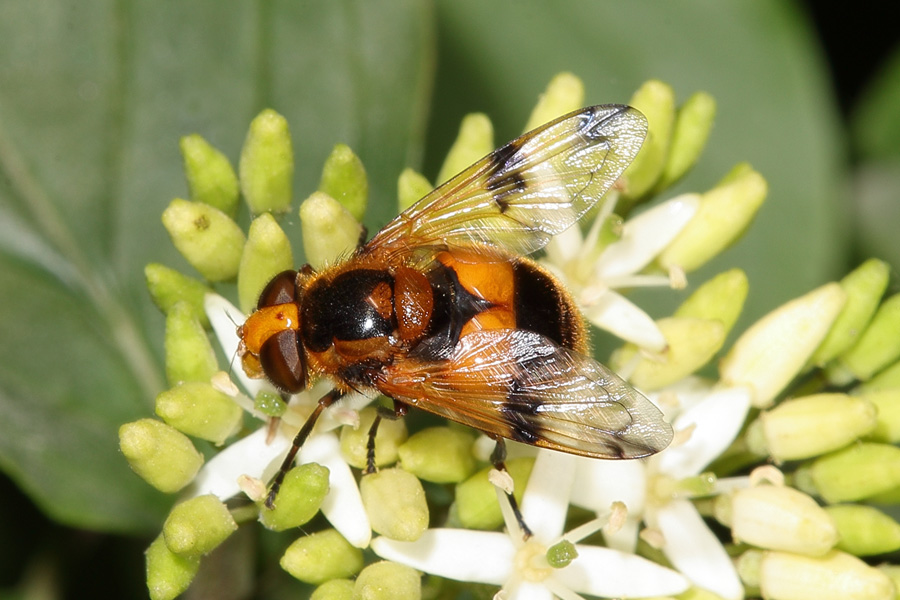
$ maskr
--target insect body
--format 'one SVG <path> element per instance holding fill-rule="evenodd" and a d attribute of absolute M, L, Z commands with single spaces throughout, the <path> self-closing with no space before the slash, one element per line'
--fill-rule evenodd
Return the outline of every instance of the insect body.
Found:
<path fill-rule="evenodd" d="M 267 502 L 271 505 L 283 475 L 322 410 L 350 390 L 375 390 L 394 400 L 398 415 L 411 405 L 483 431 L 501 443 L 503 438 L 579 455 L 598 458 L 640 458 L 664 449 L 672 439 L 672 430 L 654 405 L 605 367 L 587 356 L 585 326 L 571 297 L 552 275 L 524 255 L 542 248 L 552 236 L 572 225 L 611 188 L 637 153 L 646 133 L 645 117 L 630 107 L 611 105 L 586 108 L 561 117 L 503 146 L 443 185 L 397 217 L 345 261 L 315 274 L 309 266 L 277 275 L 262 292 L 257 309 L 240 328 L 240 353 L 245 371 L 252 376 L 265 376 L 284 393 L 303 391 L 313 377 L 330 376 L 336 389 L 322 398 L 275 479 Z M 502 465 L 502 445 L 494 461 Z"/>

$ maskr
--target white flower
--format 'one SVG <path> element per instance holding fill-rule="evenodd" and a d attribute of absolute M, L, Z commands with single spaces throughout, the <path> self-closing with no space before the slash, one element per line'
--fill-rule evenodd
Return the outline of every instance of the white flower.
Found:
<path fill-rule="evenodd" d="M 295 395 L 273 436 L 265 425 L 239 441 L 231 444 L 206 463 L 194 481 L 191 492 L 195 495 L 212 494 L 224 500 L 240 492 L 239 479 L 244 476 L 267 481 L 273 476 L 291 445 L 294 436 L 320 397 L 328 391 L 328 382 L 321 382 L 311 389 Z M 339 441 L 334 429 L 353 420 L 357 411 L 372 400 L 358 393 L 344 397 L 325 411 L 298 454 L 297 463 L 315 462 L 328 468 L 330 489 L 323 502 L 321 511 L 334 527 L 354 546 L 367 547 L 371 538 L 371 529 L 354 475 L 341 453 Z M 235 323 L 242 323 L 246 317 L 227 300 L 215 294 L 207 294 L 205 308 L 224 353 L 232 359 L 230 369 L 251 397 L 263 389 L 273 389 L 266 380 L 248 378 L 243 371 L 237 352 L 238 340 Z M 256 412 L 250 399 L 234 388 L 231 394 L 238 403 L 256 417 L 265 420 L 265 416 Z"/>
<path fill-rule="evenodd" d="M 580 593 L 608 597 L 641 597 L 677 594 L 686 590 L 690 584 L 682 575 L 636 555 L 606 548 L 576 543 L 600 527 L 595 521 L 562 536 L 570 492 L 576 474 L 574 457 L 553 451 L 539 451 L 521 506 L 523 516 L 534 535 L 525 541 L 504 494 L 498 490 L 498 498 L 503 506 L 508 533 L 454 529 L 429 529 L 416 542 L 401 542 L 382 537 L 374 539 L 371 547 L 380 556 L 432 574 L 457 580 L 503 586 L 496 597 L 508 600 L 549 600 L 555 596 L 567 600 L 580 599 Z M 564 567 L 552 568 L 547 561 L 547 549 L 564 540 L 574 544 L 578 556 Z"/>

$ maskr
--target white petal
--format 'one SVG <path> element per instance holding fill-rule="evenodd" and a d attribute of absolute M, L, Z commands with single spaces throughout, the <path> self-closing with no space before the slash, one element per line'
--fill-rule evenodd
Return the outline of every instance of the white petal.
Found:
<path fill-rule="evenodd" d="M 699 205 L 699 194 L 685 194 L 656 206 L 627 221 L 624 226 L 621 238 L 606 248 L 595 265 L 595 271 L 601 279 L 637 272 L 647 265 L 668 245 L 694 215 Z"/>
<path fill-rule="evenodd" d="M 428 529 L 416 542 L 405 542 L 379 537 L 372 541 L 372 549 L 382 558 L 398 562 L 424 572 L 460 581 L 501 585 L 510 577 L 514 556 L 514 548 L 508 535 L 497 532 L 473 531 L 458 529 Z"/>
<path fill-rule="evenodd" d="M 576 545 L 578 556 L 569 566 L 556 572 L 552 575 L 574 591 L 604 597 L 644 597 L 673 595 L 685 591 L 689 586 L 688 580 L 679 573 L 636 555 L 596 546 Z"/>
<path fill-rule="evenodd" d="M 683 413 L 678 417 L 673 425 L 676 432 L 694 426 L 694 431 L 683 444 L 671 446 L 658 455 L 658 469 L 663 473 L 677 479 L 693 476 L 698 474 L 731 444 L 741 429 L 750 406 L 750 392 L 744 388 L 725 388 L 710 393 L 706 399 Z"/>
<path fill-rule="evenodd" d="M 545 248 L 546 254 L 548 261 L 556 265 L 563 265 L 577 257 L 581 249 L 583 240 L 580 229 L 576 226 L 572 226 L 562 232 L 551 238 Z"/>
<path fill-rule="evenodd" d="M 272 387 L 263 379 L 251 379 L 245 375 L 240 358 L 237 353 L 239 339 L 236 328 L 246 320 L 246 315 L 226 299 L 218 294 L 208 293 L 204 299 L 204 308 L 225 356 L 230 360 L 230 371 L 240 382 L 252 399 L 261 389 Z"/>
<path fill-rule="evenodd" d="M 266 427 L 261 427 L 241 440 L 230 445 L 224 449 L 206 463 L 192 484 L 191 491 L 193 495 L 213 494 L 222 500 L 232 497 L 239 492 L 238 479 L 242 474 L 266 480 L 266 474 L 287 450 L 291 442 L 290 438 L 279 433 L 270 444 L 266 442 L 268 432 Z"/>
<path fill-rule="evenodd" d="M 554 600 L 554 595 L 550 589 L 542 583 L 525 581 L 520 581 L 506 590 L 505 600 Z"/>
<path fill-rule="evenodd" d="M 644 516 L 640 513 L 633 513 L 629 512 L 624 523 L 617 529 L 613 531 L 602 530 L 605 543 L 609 548 L 631 554 L 635 553 L 639 536 L 641 520 Z"/>
<path fill-rule="evenodd" d="M 582 306 L 585 317 L 595 325 L 614 334 L 622 339 L 654 352 L 660 352 L 666 347 L 666 341 L 662 333 L 652 318 L 636 305 L 618 293 L 608 290 L 601 295 L 595 302 L 588 306 Z"/>
<path fill-rule="evenodd" d="M 317 463 L 328 468 L 330 489 L 321 506 L 321 511 L 338 532 L 342 535 L 353 545 L 360 548 L 368 547 L 371 537 L 371 529 L 356 480 L 349 466 L 341 454 L 338 436 L 332 433 L 324 433 L 310 436 L 299 453 L 299 462 L 303 464 L 311 462 Z"/>
<path fill-rule="evenodd" d="M 707 379 L 693 375 L 690 375 L 658 391 L 643 392 L 653 403 L 663 411 L 668 422 L 672 423 L 679 415 L 704 400 L 709 395 L 713 388 L 713 382 Z M 671 406 L 670 400 L 673 396 L 676 400 L 675 406 Z"/>
<path fill-rule="evenodd" d="M 673 565 L 697 586 L 713 592 L 727 600 L 740 600 L 744 597 L 741 583 L 733 564 L 718 538 L 710 531 L 692 503 L 688 500 L 676 499 L 647 514 L 647 519 L 651 525 L 661 531 L 665 540 L 663 552 Z"/>
<path fill-rule="evenodd" d="M 629 513 L 642 514 L 645 505 L 647 476 L 645 462 L 638 460 L 605 460 L 576 457 L 577 468 L 576 475 L 571 494 L 571 503 L 595 512 L 608 511 L 613 502 L 619 501 L 625 504 Z"/>
<path fill-rule="evenodd" d="M 523 518 L 537 539 L 549 543 L 555 542 L 563 532 L 570 494 L 575 475 L 576 457 L 556 451 L 539 450 L 522 499 L 521 509 Z"/>

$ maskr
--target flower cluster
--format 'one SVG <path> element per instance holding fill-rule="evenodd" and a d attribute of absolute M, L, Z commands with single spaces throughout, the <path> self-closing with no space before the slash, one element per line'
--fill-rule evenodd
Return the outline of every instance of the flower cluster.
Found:
<path fill-rule="evenodd" d="M 554 238 L 539 261 L 570 290 L 588 321 L 625 342 L 605 362 L 660 407 L 676 431 L 672 446 L 647 460 L 602 462 L 510 443 L 507 473 L 487 467 L 491 441 L 463 428 L 437 425 L 409 433 L 402 420 L 383 422 L 376 438 L 376 473 L 361 475 L 367 456 L 367 434 L 376 414 L 369 397 L 351 393 L 325 411 L 285 479 L 275 509 L 265 508 L 266 485 L 329 382 L 287 398 L 262 379 L 249 379 L 240 365 L 237 330 L 271 276 L 295 266 L 291 244 L 278 219 L 291 208 L 293 156 L 286 120 L 267 109 L 252 122 L 236 173 L 224 156 L 197 135 L 181 140 L 191 200 L 174 199 L 162 216 L 174 244 L 204 281 L 155 263 L 145 269 L 151 295 L 166 316 L 166 374 L 171 387 L 156 398 L 156 415 L 120 427 L 121 449 L 135 472 L 161 491 L 183 494 L 147 552 L 147 579 L 152 599 L 174 598 L 189 586 L 202 560 L 246 521 L 256 519 L 271 531 L 295 530 L 323 514 L 288 547 L 280 562 L 285 571 L 315 588 L 312 598 L 417 598 L 478 585 L 491 585 L 496 598 L 666 597 L 670 598 L 894 599 L 900 568 L 872 558 L 900 549 L 900 525 L 877 506 L 900 502 L 900 294 L 884 300 L 889 268 L 877 259 L 776 309 L 745 330 L 727 350 L 725 342 L 740 313 L 750 284 L 741 270 L 728 270 L 699 285 L 671 316 L 655 320 L 626 297 L 627 290 L 643 286 L 685 288 L 688 275 L 738 239 L 766 198 L 766 181 L 747 164 L 738 165 L 710 190 L 653 202 L 696 163 L 712 125 L 716 104 L 699 92 L 678 107 L 668 85 L 651 80 L 630 101 L 649 118 L 649 135 L 638 157 L 586 221 Z M 304 256 L 313 269 L 331 263 L 357 245 L 369 190 L 363 165 L 348 147 L 338 146 L 325 163 L 319 189 L 299 206 Z M 445 179 L 494 149 L 489 119 L 468 116 L 438 178 Z M 551 81 L 526 130 L 583 105 L 580 80 L 565 73 Z M 398 205 L 402 209 L 432 189 L 427 179 L 409 169 L 398 180 Z M 437 513 L 425 486 L 453 495 L 448 510 Z M 533 536 L 525 537 L 507 499 L 512 491 Z M 242 196 L 253 218 L 246 235 L 235 220 Z M 212 338 L 232 363 L 221 367 Z M 213 288 L 237 298 L 236 307 Z"/>

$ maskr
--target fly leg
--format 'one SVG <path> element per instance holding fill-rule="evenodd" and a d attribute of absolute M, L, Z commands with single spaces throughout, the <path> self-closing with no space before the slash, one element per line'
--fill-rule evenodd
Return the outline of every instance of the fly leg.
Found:
<path fill-rule="evenodd" d="M 491 455 L 490 460 L 494 468 L 509 475 L 505 462 L 507 454 L 504 438 L 499 437 L 494 438 L 496 444 L 494 450 Z M 525 522 L 520 510 L 518 503 L 512 491 L 508 491 L 507 496 L 512 510 L 517 522 L 523 533 L 525 539 L 530 538 L 533 534 Z"/>
<path fill-rule="evenodd" d="M 396 420 L 406 415 L 408 408 L 406 405 L 393 401 L 393 410 L 382 407 L 378 407 L 376 415 L 368 432 L 366 465 L 363 475 L 371 474 L 376 472 L 375 455 L 375 439 L 377 431 L 382 419 Z"/>

